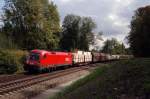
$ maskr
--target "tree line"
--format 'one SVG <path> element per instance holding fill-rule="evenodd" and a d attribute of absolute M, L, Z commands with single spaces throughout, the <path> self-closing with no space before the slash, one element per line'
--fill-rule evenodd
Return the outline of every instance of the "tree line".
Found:
<path fill-rule="evenodd" d="M 60 19 L 57 7 L 53 2 L 49 2 L 49 0 L 5 0 L 5 4 L 3 8 L 4 13 L 2 16 L 3 26 L 0 33 L 2 39 L 1 43 L 5 41 L 11 41 L 2 47 L 3 43 L 0 47 L 3 48 L 14 48 L 30 50 L 34 49 L 38 49 L 55 50 L 62 49 L 68 51 L 74 50 L 76 49 L 85 50 L 89 50 L 89 44 L 92 44 L 93 38 L 93 30 L 96 26 L 95 22 L 89 17 L 82 17 L 75 15 L 70 14 L 65 17 L 63 23 L 62 27 L 60 27 Z"/>
<path fill-rule="evenodd" d="M 54 50 L 59 49 L 69 51 L 76 50 L 76 49 L 88 51 L 89 50 L 89 46 L 94 44 L 94 34 L 93 30 L 97 27 L 95 23 L 91 17 L 83 17 L 76 15 L 70 14 L 65 17 L 61 28 L 60 24 L 60 20 L 59 13 L 57 7 L 53 2 L 49 2 L 49 0 L 4 0 L 5 4 L 3 8 L 3 12 L 4 12 L 2 16 L 3 26 L 1 27 L 0 36 L 0 48 L 13 48 L 30 50 L 35 49 L 39 49 Z M 149 57 L 150 55 L 150 27 L 150 6 L 145 6 L 147 7 L 142 7 L 136 10 L 135 14 L 132 18 L 131 24 L 130 26 L 131 30 L 128 36 L 129 46 L 130 44 L 130 49 L 132 52 L 135 56 L 140 57 Z M 129 49 L 125 49 L 125 45 L 118 43 L 118 41 L 114 39 L 113 39 L 105 41 L 102 51 L 103 52 L 116 53 L 124 53 L 129 50 Z"/>

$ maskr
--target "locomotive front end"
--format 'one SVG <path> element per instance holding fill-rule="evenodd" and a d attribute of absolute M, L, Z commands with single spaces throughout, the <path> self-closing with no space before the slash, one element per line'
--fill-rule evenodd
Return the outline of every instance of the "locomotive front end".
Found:
<path fill-rule="evenodd" d="M 24 66 L 24 70 L 29 72 L 40 71 L 40 54 L 35 52 L 33 52 L 31 51 L 25 62 Z"/>

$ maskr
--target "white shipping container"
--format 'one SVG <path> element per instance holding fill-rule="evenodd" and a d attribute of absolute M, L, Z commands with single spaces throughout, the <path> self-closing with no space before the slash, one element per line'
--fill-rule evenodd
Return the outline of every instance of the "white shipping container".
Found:
<path fill-rule="evenodd" d="M 73 54 L 73 60 L 76 65 L 76 63 L 80 63 L 84 62 L 84 56 L 83 51 L 78 51 L 74 53 Z"/>
<path fill-rule="evenodd" d="M 90 52 L 84 52 L 85 62 L 91 62 L 92 60 L 92 53 Z"/>
<path fill-rule="evenodd" d="M 73 54 L 73 60 L 75 64 L 79 63 L 90 62 L 92 61 L 92 53 L 90 52 L 78 51 L 74 53 Z"/>

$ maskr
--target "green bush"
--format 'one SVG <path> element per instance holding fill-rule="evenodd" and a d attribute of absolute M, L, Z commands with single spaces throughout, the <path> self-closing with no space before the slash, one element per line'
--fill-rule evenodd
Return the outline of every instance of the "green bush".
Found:
<path fill-rule="evenodd" d="M 23 62 L 25 58 L 25 57 L 28 53 L 26 51 L 16 50 L 6 50 L 2 49 L 4 50 L 0 50 L 0 74 L 10 74 L 18 72 L 22 72 L 23 70 Z"/>

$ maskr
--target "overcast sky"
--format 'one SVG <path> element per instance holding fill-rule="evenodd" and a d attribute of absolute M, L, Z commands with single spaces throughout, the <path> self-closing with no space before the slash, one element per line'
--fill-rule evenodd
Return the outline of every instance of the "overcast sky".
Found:
<path fill-rule="evenodd" d="M 1 11 L 3 4 L 4 6 L 4 1 L 2 0 L 0 0 L 0 14 L 2 13 L 2 9 Z"/>
<path fill-rule="evenodd" d="M 105 37 L 109 38 L 114 37 L 121 41 L 124 41 L 125 36 L 126 36 L 130 29 L 129 28 L 131 18 L 134 14 L 134 12 L 137 8 L 142 7 L 148 5 L 150 5 L 150 0 L 52 0 L 57 6 L 60 13 L 61 21 L 63 21 L 64 17 L 68 14 L 76 14 L 76 15 L 92 17 L 95 22 L 96 22 L 97 26 L 96 32 L 97 31 L 103 31 Z M 0 7 L 3 6 L 3 0 L 0 0 Z"/>

